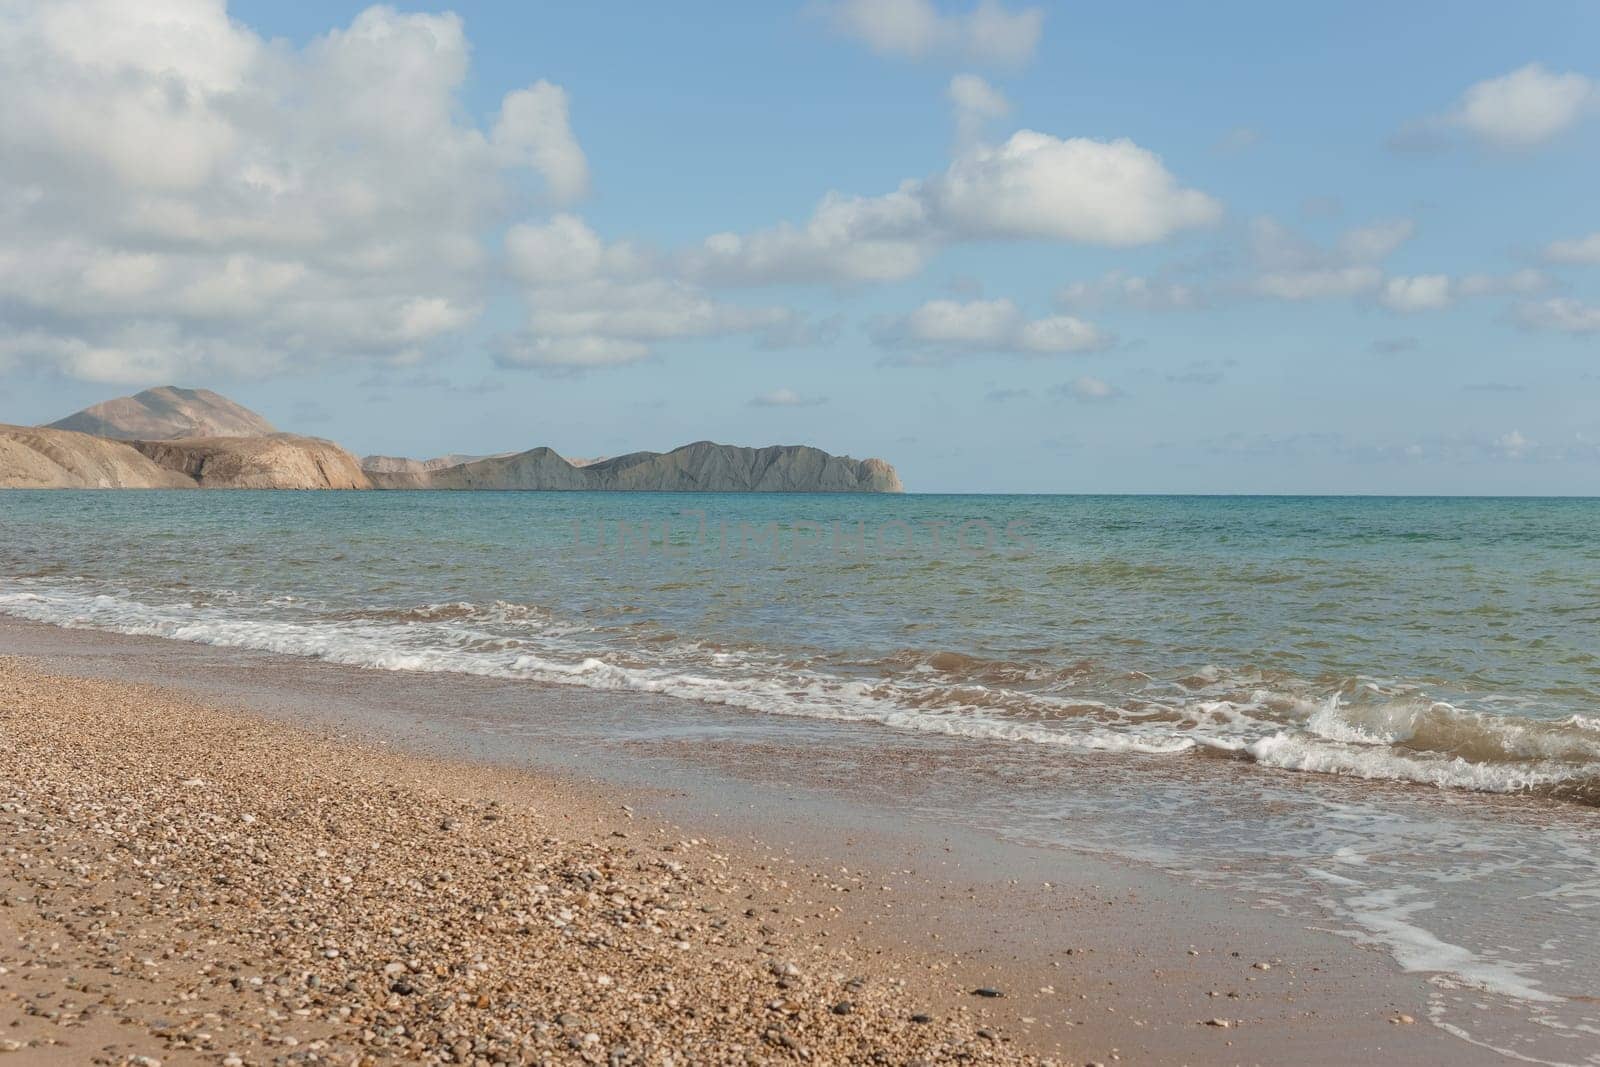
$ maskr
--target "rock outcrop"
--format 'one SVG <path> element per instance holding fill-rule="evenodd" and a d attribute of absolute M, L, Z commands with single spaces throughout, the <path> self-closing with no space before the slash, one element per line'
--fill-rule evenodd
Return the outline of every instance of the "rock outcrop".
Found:
<path fill-rule="evenodd" d="M 363 457 L 360 462 L 362 469 L 370 474 L 423 474 L 488 459 L 512 455 L 514 453 L 502 453 L 494 456 L 480 455 L 452 454 L 425 460 L 420 460 L 401 457 L 374 455 Z"/>
<path fill-rule="evenodd" d="M 261 437 L 197 438 L 168 441 L 136 441 L 131 446 L 163 468 L 182 474 L 203 488 L 248 489 L 368 489 L 374 486 L 354 456 L 337 445 L 323 439 L 282 434 Z"/>
<path fill-rule="evenodd" d="M 167 386 L 100 403 L 49 425 L 49 429 L 69 430 L 117 440 L 143 440 L 160 441 L 190 438 L 266 436 L 277 432 L 271 424 L 254 412 L 210 390 L 191 390 Z"/>
<path fill-rule="evenodd" d="M 638 452 L 577 467 L 547 447 L 431 471 L 413 472 L 368 472 L 376 488 L 390 489 L 668 491 L 713 492 L 904 492 L 893 466 L 880 459 L 859 460 L 837 456 L 806 446 L 774 446 L 753 449 L 700 441 L 666 453 Z"/>
<path fill-rule="evenodd" d="M 0 489 L 160 489 L 195 488 L 195 481 L 159 465 L 127 444 L 70 431 L 0 425 Z"/>

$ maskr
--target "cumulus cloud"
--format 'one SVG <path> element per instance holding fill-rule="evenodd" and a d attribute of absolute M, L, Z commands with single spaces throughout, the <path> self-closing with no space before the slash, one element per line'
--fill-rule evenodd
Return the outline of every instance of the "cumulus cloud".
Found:
<path fill-rule="evenodd" d="M 784 224 L 748 234 L 722 233 L 711 236 L 684 257 L 685 270 L 701 278 L 729 285 L 828 281 L 841 283 L 900 280 L 918 273 L 941 247 L 961 241 L 1042 240 L 1128 247 L 1158 242 L 1182 230 L 1212 224 L 1222 216 L 1221 204 L 1203 192 L 1183 187 L 1154 153 L 1127 140 L 1064 139 L 1023 129 L 998 146 L 976 144 L 959 153 L 946 170 L 926 179 L 905 181 L 893 192 L 872 198 L 830 193 L 803 225 Z"/>
<path fill-rule="evenodd" d="M 1338 240 L 1337 248 L 1341 258 L 1356 262 L 1373 262 L 1385 259 L 1415 235 L 1415 223 L 1408 218 L 1380 222 L 1347 230 Z"/>
<path fill-rule="evenodd" d="M 1019 67 L 1032 59 L 1042 32 L 1045 11 L 1037 6 L 1009 10 L 998 0 L 981 0 L 965 12 L 942 13 L 931 0 L 836 0 L 816 7 L 838 33 L 861 42 L 878 54 L 902 58 L 955 57 L 976 62 Z"/>
<path fill-rule="evenodd" d="M 1477 83 L 1467 89 L 1451 118 L 1453 123 L 1485 142 L 1498 148 L 1517 149 L 1539 145 L 1576 124 L 1597 102 L 1595 82 L 1578 73 L 1555 73 L 1534 62 L 1509 73 Z"/>
<path fill-rule="evenodd" d="M 1512 430 L 1498 437 L 1494 442 L 1495 446 L 1504 458 L 1515 459 L 1522 459 L 1530 449 L 1536 447 L 1536 443 L 1527 438 L 1519 430 Z"/>
<path fill-rule="evenodd" d="M 926 193 L 936 213 L 953 231 L 978 239 L 1039 238 L 1123 247 L 1152 243 L 1183 229 L 1212 224 L 1222 216 L 1219 203 L 1202 192 L 1181 187 L 1156 154 L 1125 139 L 1106 142 L 1083 138 L 1063 139 L 1024 129 L 997 147 L 979 146 L 959 156 L 945 172 L 928 183 Z"/>
<path fill-rule="evenodd" d="M 1377 290 L 1383 279 L 1383 272 L 1378 263 L 1412 235 L 1415 225 L 1408 220 L 1394 220 L 1351 229 L 1340 236 L 1332 249 L 1322 248 L 1269 217 L 1254 220 L 1251 226 L 1251 251 L 1258 272 L 1248 287 L 1257 295 L 1291 301 L 1299 301 L 1352 296 Z"/>
<path fill-rule="evenodd" d="M 1526 268 L 1503 275 L 1473 274 L 1463 276 L 1453 284 L 1455 291 L 1465 297 L 1474 297 L 1510 294 L 1531 294 L 1549 286 L 1550 280 L 1542 271 Z"/>
<path fill-rule="evenodd" d="M 1009 299 L 968 301 L 938 300 L 925 303 L 908 315 L 882 320 L 873 325 L 872 336 L 881 346 L 940 356 L 969 353 L 1010 353 L 1044 356 L 1096 351 L 1108 347 L 1114 340 L 1093 324 L 1071 316 L 1059 315 L 1028 319 L 1019 306 Z"/>
<path fill-rule="evenodd" d="M 1067 283 L 1056 292 L 1056 302 L 1060 307 L 1072 309 L 1093 309 L 1105 306 L 1122 306 L 1151 311 L 1190 310 L 1204 306 L 1206 300 L 1200 290 L 1191 285 L 1149 278 L 1120 271 L 1112 271 L 1093 281 Z"/>
<path fill-rule="evenodd" d="M 1373 266 L 1361 266 L 1323 267 L 1264 272 L 1255 280 L 1254 289 L 1260 295 L 1291 301 L 1301 301 L 1335 297 L 1351 296 L 1369 291 L 1376 287 L 1382 279 L 1382 270 Z"/>
<path fill-rule="evenodd" d="M 266 41 L 229 17 L 221 0 L 61 0 L 0 6 L 0 157 L 0 218 L 8 238 L 0 249 L 0 354 L 98 381 L 136 382 L 215 373 L 267 373 L 317 360 L 359 357 L 403 365 L 424 359 L 479 316 L 486 255 L 481 236 L 505 205 L 517 170 L 534 172 L 557 201 L 583 192 L 588 169 L 568 123 L 565 92 L 545 81 L 507 95 L 490 132 L 464 120 L 460 96 L 470 52 L 459 18 L 374 7 L 298 49 Z"/>
<path fill-rule="evenodd" d="M 562 202 L 573 201 L 587 192 L 589 177 L 587 158 L 570 128 L 568 96 L 563 88 L 542 80 L 530 87 L 506 95 L 491 140 L 506 162 L 524 164 L 543 174 L 555 199 Z"/>
<path fill-rule="evenodd" d="M 879 197 L 855 197 L 830 192 L 803 226 L 786 223 L 745 235 L 729 232 L 713 234 L 683 256 L 684 268 L 690 275 L 725 284 L 756 284 L 813 282 L 878 282 L 904 279 L 919 273 L 939 248 L 939 241 L 918 183 L 908 182 L 895 192 Z"/>
<path fill-rule="evenodd" d="M 1600 264 L 1600 231 L 1580 238 L 1551 242 L 1544 250 L 1544 257 L 1548 262 L 1566 264 Z"/>
<path fill-rule="evenodd" d="M 1518 319 L 1529 328 L 1574 334 L 1589 334 L 1600 333 L 1600 306 L 1588 304 L 1574 298 L 1551 298 L 1541 301 L 1525 303 L 1518 308 Z"/>
<path fill-rule="evenodd" d="M 1392 310 L 1403 312 L 1414 312 L 1443 309 L 1453 302 L 1452 282 L 1448 276 L 1440 274 L 1390 277 L 1385 283 L 1379 297 L 1381 303 Z"/>
<path fill-rule="evenodd" d="M 796 312 L 780 307 L 745 307 L 719 301 L 691 282 L 675 277 L 657 254 L 628 242 L 605 242 L 586 222 L 574 215 L 560 213 L 543 222 L 519 224 L 507 231 L 505 243 L 506 270 L 522 285 L 528 311 L 524 330 L 501 342 L 497 358 L 501 365 L 575 369 L 634 363 L 649 357 L 656 343 L 747 334 L 758 334 L 767 346 L 781 346 L 809 338 Z"/>
<path fill-rule="evenodd" d="M 946 94 L 953 110 L 958 145 L 965 147 L 979 142 L 988 123 L 1005 117 L 1010 112 L 1010 103 L 1003 94 L 984 79 L 974 74 L 958 74 L 950 81 Z"/>
<path fill-rule="evenodd" d="M 827 397 L 803 395 L 790 388 L 784 387 L 758 395 L 749 401 L 750 406 L 761 407 L 801 407 L 818 406 L 827 402 Z"/>

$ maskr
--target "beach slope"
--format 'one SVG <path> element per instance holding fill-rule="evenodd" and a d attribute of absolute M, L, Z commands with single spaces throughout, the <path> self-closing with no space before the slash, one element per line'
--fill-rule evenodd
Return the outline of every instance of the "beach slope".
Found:
<path fill-rule="evenodd" d="M 192 1063 L 379 1062 L 474 1063 L 1027 1062 L 1026 1054 L 964 1012 L 924 1017 L 924 990 L 908 988 L 846 944 L 822 949 L 808 931 L 775 928 L 771 873 L 617 811 L 608 831 L 569 800 L 513 774 L 400 756 L 219 710 L 155 687 L 51 677 L 17 659 L 0 660 L 0 839 L 0 1002 L 17 1023 L 0 1033 L 4 1050 L 29 1054 L 25 1062 Z"/>

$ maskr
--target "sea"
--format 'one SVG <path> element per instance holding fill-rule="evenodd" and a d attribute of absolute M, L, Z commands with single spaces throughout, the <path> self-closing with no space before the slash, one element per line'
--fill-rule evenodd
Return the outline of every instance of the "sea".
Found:
<path fill-rule="evenodd" d="M 1010 839 L 1142 863 L 1364 943 L 1429 978 L 1429 1022 L 1520 1062 L 1600 1065 L 1600 499 L 589 493 L 296 493 L 10 492 L 0 495 L 0 613 L 24 619 L 398 672 L 471 675 L 652 697 L 682 717 L 676 747 L 698 730 L 760 739 L 805 736 L 804 752 L 915 741 L 939 766 L 939 785 L 911 798 L 918 817 L 955 819 Z"/>

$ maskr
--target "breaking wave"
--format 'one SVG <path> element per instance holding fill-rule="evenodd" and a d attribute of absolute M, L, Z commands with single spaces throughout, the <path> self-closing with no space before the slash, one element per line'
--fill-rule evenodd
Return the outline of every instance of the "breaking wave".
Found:
<path fill-rule="evenodd" d="M 340 611 L 286 598 L 259 604 L 237 596 L 188 597 L 159 605 L 69 579 L 29 577 L 0 582 L 0 612 L 34 621 L 302 657 L 370 669 L 460 673 L 622 692 L 652 693 L 761 714 L 850 722 L 977 741 L 1055 746 L 1062 751 L 1235 758 L 1267 768 L 1505 794 L 1538 794 L 1600 806 L 1600 718 L 1578 715 L 1547 719 L 1496 714 L 1425 698 L 1413 688 L 1346 679 L 1330 693 L 1291 678 L 1265 678 L 1208 665 L 1167 680 L 1086 661 L 1063 664 L 944 651 L 905 650 L 874 659 L 705 643 L 637 623 L 610 627 L 574 622 L 532 605 L 453 603 Z"/>

